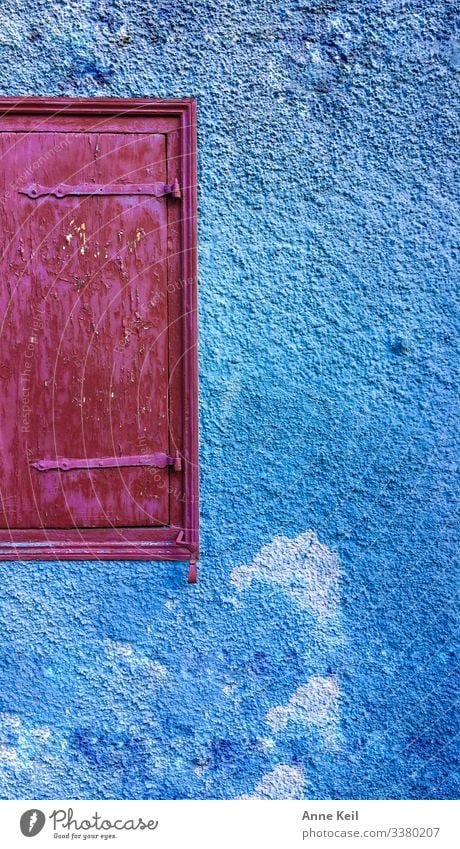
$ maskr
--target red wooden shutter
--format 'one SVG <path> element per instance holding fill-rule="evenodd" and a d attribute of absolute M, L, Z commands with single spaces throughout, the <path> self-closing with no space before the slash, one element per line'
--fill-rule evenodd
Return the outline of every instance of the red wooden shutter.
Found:
<path fill-rule="evenodd" d="M 1 332 L 0 336 L 1 444 L 0 557 L 190 559 L 189 580 L 195 580 L 198 537 L 197 449 L 195 168 L 194 101 L 82 101 L 33 99 L 20 101 L 0 100 L 0 209 L 2 240 Z"/>

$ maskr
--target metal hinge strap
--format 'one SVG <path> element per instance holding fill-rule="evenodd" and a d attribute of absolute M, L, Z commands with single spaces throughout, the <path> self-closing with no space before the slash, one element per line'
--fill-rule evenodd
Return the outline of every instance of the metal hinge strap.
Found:
<path fill-rule="evenodd" d="M 54 460 L 44 459 L 33 462 L 31 466 L 35 469 L 42 472 L 53 470 L 57 470 L 66 471 L 80 469 L 96 469 L 130 467 L 146 467 L 153 466 L 159 468 L 164 468 L 171 465 L 175 471 L 180 471 L 182 467 L 180 454 L 176 451 L 176 455 L 173 457 L 165 453 L 161 453 L 127 456 L 96 458 L 57 458 Z"/>
<path fill-rule="evenodd" d="M 37 184 L 32 184 L 18 191 L 32 199 L 36 199 L 45 196 L 53 196 L 57 198 L 62 198 L 68 196 L 95 196 L 120 195 L 161 197 L 167 195 L 177 198 L 181 198 L 181 189 L 177 176 L 171 184 L 159 182 L 151 184 L 124 184 L 120 183 L 106 184 L 87 183 L 78 185 L 69 185 L 63 184 L 53 187 L 48 187 Z"/>

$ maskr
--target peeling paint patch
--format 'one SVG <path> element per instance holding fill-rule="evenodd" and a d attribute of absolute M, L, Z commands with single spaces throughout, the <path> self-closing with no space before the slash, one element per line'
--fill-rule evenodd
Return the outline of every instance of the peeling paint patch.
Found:
<path fill-rule="evenodd" d="M 253 581 L 267 582 L 276 584 L 293 598 L 302 606 L 310 609 L 320 618 L 332 617 L 336 614 L 338 601 L 340 565 L 338 556 L 325 545 L 320 543 L 314 531 L 309 530 L 294 539 L 284 536 L 275 536 L 272 542 L 262 547 L 250 565 L 239 566 L 232 571 L 231 580 L 239 592 L 250 587 Z"/>
<path fill-rule="evenodd" d="M 131 645 L 118 642 L 107 639 L 103 642 L 106 655 L 109 661 L 114 661 L 118 664 L 124 664 L 129 667 L 131 671 L 145 674 L 156 679 L 163 679 L 168 675 L 168 671 L 166 667 L 157 661 L 152 660 L 137 650 Z"/>
<path fill-rule="evenodd" d="M 18 767 L 23 771 L 33 772 L 38 767 L 43 770 L 53 759 L 52 749 L 56 741 L 52 741 L 51 731 L 47 726 L 28 727 L 24 724 L 20 717 L 14 714 L 0 713 L 0 772 L 1 786 L 6 785 L 9 771 L 13 771 Z"/>
<path fill-rule="evenodd" d="M 0 713 L 0 733 L 6 729 L 19 729 L 21 726 L 21 719 L 17 716 L 11 714 L 5 713 Z"/>
<path fill-rule="evenodd" d="M 327 745 L 334 748 L 337 744 L 337 731 L 339 719 L 339 689 L 337 676 L 312 676 L 307 683 L 299 686 L 287 704 L 273 707 L 267 713 L 267 721 L 275 732 L 279 732 L 285 728 L 289 721 L 317 727 Z"/>
<path fill-rule="evenodd" d="M 6 762 L 13 763 L 17 762 L 18 758 L 17 752 L 15 748 L 11 747 L 3 746 L 0 745 L 0 762 Z"/>
<path fill-rule="evenodd" d="M 305 777 L 302 769 L 285 764 L 279 764 L 270 772 L 265 774 L 257 785 L 253 793 L 249 795 L 244 795 L 237 798 L 242 799 L 272 799 L 276 800 L 289 799 L 302 799 L 305 782 Z"/>

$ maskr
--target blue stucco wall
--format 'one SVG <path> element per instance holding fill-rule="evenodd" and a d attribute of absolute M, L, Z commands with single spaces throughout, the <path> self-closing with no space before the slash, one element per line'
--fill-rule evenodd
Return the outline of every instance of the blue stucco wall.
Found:
<path fill-rule="evenodd" d="M 1 563 L 0 795 L 4 798 L 447 798 L 457 795 L 455 696 L 456 557 L 454 509 L 455 453 L 455 191 L 454 82 L 459 56 L 454 24 L 455 3 L 444 0 L 186 0 L 76 3 L 40 0 L 28 5 L 4 0 L 0 29 L 0 86 L 2 94 L 197 97 L 199 113 L 200 203 L 200 315 L 202 559 L 199 586 L 186 586 L 184 565 L 133 563 Z"/>

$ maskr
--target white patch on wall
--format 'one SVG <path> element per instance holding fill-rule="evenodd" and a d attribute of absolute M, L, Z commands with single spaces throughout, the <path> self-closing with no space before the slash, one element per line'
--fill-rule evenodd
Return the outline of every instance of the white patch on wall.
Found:
<path fill-rule="evenodd" d="M 4 746 L 0 745 L 0 763 L 8 763 L 12 764 L 16 763 L 18 759 L 18 755 L 17 750 L 13 747 Z"/>
<path fill-rule="evenodd" d="M 47 744 L 51 736 L 51 730 L 47 727 L 38 727 L 28 728 L 24 726 L 19 716 L 7 713 L 0 713 L 0 777 L 3 777 L 2 772 L 6 767 L 20 765 L 22 770 L 27 769 L 32 770 L 36 768 L 36 759 L 40 759 L 44 755 Z M 14 737 L 14 746 L 10 741 Z M 49 751 L 47 757 L 49 761 Z"/>
<path fill-rule="evenodd" d="M 11 731 L 17 731 L 21 728 L 22 722 L 19 716 L 7 713 L 0 713 L 0 732 Z"/>
<path fill-rule="evenodd" d="M 312 676 L 307 683 L 299 686 L 287 704 L 273 707 L 268 711 L 266 718 L 274 732 L 280 732 L 287 726 L 288 722 L 294 722 L 317 728 L 326 744 L 331 748 L 335 748 L 337 744 L 337 732 L 339 720 L 339 689 L 337 675 L 329 676 Z"/>
<path fill-rule="evenodd" d="M 104 647 L 107 659 L 113 663 L 118 667 L 128 667 L 132 673 L 136 673 L 158 681 L 163 679 L 167 676 L 168 672 L 167 668 L 156 660 L 152 660 L 129 644 L 116 642 L 109 639 L 104 640 Z"/>
<path fill-rule="evenodd" d="M 279 764 L 271 772 L 264 774 L 252 794 L 238 797 L 240 799 L 271 799 L 275 800 L 292 799 L 302 799 L 304 794 L 305 779 L 303 769 L 284 764 Z"/>
<path fill-rule="evenodd" d="M 250 587 L 253 581 L 276 584 L 303 607 L 308 608 L 321 620 L 332 617 L 336 614 L 338 601 L 340 565 L 338 556 L 325 545 L 320 543 L 314 531 L 309 530 L 293 539 L 285 536 L 276 536 L 271 543 L 263 546 L 250 565 L 237 566 L 231 573 L 231 581 L 239 592 Z"/>

